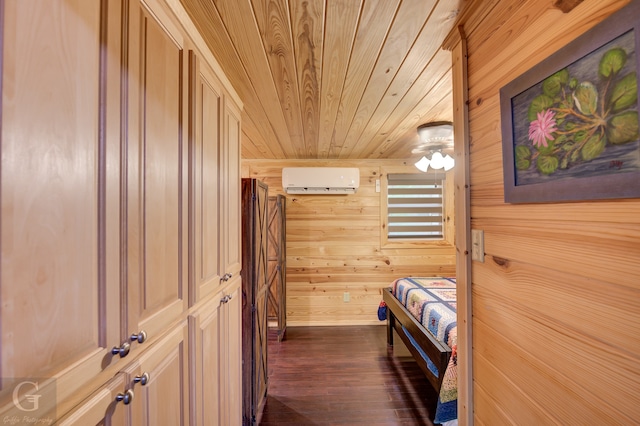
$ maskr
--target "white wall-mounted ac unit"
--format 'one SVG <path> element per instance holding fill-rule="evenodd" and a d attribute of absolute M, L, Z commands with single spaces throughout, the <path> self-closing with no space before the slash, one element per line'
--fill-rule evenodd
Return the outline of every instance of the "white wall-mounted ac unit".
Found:
<path fill-rule="evenodd" d="M 321 167 L 290 167 L 282 169 L 282 185 L 285 192 L 289 194 L 351 194 L 355 193 L 359 186 L 359 168 Z"/>

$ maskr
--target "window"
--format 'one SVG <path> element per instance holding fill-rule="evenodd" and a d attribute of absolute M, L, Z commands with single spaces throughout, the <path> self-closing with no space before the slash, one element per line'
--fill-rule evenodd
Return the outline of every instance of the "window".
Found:
<path fill-rule="evenodd" d="M 387 241 L 408 240 L 444 240 L 444 195 L 445 191 L 444 176 L 439 177 L 432 174 L 419 173 L 401 174 L 388 174 L 387 189 Z"/>

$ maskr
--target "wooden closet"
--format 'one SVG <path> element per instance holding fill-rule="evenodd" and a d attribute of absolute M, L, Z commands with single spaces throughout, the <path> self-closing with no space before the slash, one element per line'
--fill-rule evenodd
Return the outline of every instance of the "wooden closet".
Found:
<path fill-rule="evenodd" d="M 241 102 L 177 0 L 7 0 L 2 2 L 2 75 L 0 196 L 1 200 L 0 348 L 0 418 L 23 418 L 25 411 L 40 424 L 195 425 L 236 425 L 241 423 L 240 170 Z M 37 408 L 30 395 L 39 395 Z"/>
<path fill-rule="evenodd" d="M 268 298 L 267 262 L 268 250 L 268 186 L 259 180 L 242 178 L 242 313 L 242 348 L 243 370 L 243 425 L 257 425 L 266 399 L 268 384 L 267 344 L 268 334 L 267 308 Z"/>
<path fill-rule="evenodd" d="M 285 338 L 286 328 L 286 197 L 280 194 L 273 196 L 269 196 L 268 213 L 268 272 L 267 270 L 269 292 L 268 299 L 268 315 L 269 327 L 277 332 L 277 340 L 281 341 Z"/>

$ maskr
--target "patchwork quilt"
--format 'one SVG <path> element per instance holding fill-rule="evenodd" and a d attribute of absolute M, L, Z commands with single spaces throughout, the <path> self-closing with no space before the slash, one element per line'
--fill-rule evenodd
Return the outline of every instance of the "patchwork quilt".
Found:
<path fill-rule="evenodd" d="M 401 278 L 392 283 L 392 293 L 422 325 L 438 339 L 448 345 L 452 350 L 452 354 L 445 372 L 439 396 L 434 423 L 443 423 L 457 418 L 457 328 L 456 305 L 456 283 L 455 278 L 424 277 L 426 278 Z M 438 374 L 435 366 L 427 359 L 428 367 Z"/>

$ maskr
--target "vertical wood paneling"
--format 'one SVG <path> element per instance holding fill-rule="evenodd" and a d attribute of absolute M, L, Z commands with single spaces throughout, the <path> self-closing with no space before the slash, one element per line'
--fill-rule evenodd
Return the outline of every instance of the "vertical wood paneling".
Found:
<path fill-rule="evenodd" d="M 234 55 L 246 64 L 243 69 L 252 85 L 252 96 L 256 96 L 268 119 L 268 125 L 275 132 L 278 143 L 282 148 L 285 154 L 294 158 L 300 157 L 299 147 L 293 145 L 288 130 L 287 122 L 284 112 L 279 103 L 279 95 L 274 84 L 270 73 L 264 71 L 269 70 L 269 63 L 258 28 L 255 22 L 253 10 L 249 1 L 223 0 L 214 0 L 215 7 L 224 23 L 223 27 L 230 40 L 236 47 Z M 211 45 L 212 51 L 216 51 L 215 47 Z"/>
<path fill-rule="evenodd" d="M 304 137 L 304 147 L 303 158 L 314 158 L 318 152 L 317 140 L 319 132 L 318 120 L 320 112 L 320 78 L 322 67 L 323 33 L 323 23 L 324 6 L 322 0 L 311 0 L 304 2 L 290 2 L 291 25 L 293 33 L 293 44 L 296 63 L 297 76 Z"/>
<path fill-rule="evenodd" d="M 469 125 L 471 141 L 471 227 L 484 230 L 486 263 L 473 262 L 473 383 L 476 424 L 514 423 L 607 424 L 634 424 L 640 422 L 640 342 L 638 338 L 640 303 L 640 199 L 511 205 L 503 203 L 499 93 L 501 87 L 629 2 L 586 0 L 566 15 L 542 0 L 530 0 L 522 2 L 499 2 L 469 18 L 464 29 L 468 39 Z"/>
<path fill-rule="evenodd" d="M 470 147 L 468 92 L 467 41 L 462 28 L 456 27 L 445 41 L 444 48 L 451 51 L 452 71 L 452 85 L 454 112 L 454 148 L 456 164 L 454 175 L 455 230 L 458 331 L 457 349 L 458 357 L 458 419 L 461 425 L 473 423 L 474 401 L 472 353 L 472 332 L 471 255 L 470 220 L 471 216 L 470 177 L 469 155 Z"/>
<path fill-rule="evenodd" d="M 287 124 L 289 134 L 292 140 L 303 140 L 304 134 L 302 127 L 302 117 L 300 113 L 300 99 L 295 62 L 293 51 L 293 40 L 291 40 L 291 21 L 287 2 L 275 1 L 251 0 L 257 27 L 261 35 L 273 77 L 274 85 L 279 97 L 280 102 L 283 106 L 284 117 Z"/>
<path fill-rule="evenodd" d="M 433 87 L 443 81 L 450 88 L 444 76 L 451 70 L 447 53 L 440 49 L 442 39 L 454 23 L 459 10 L 468 3 L 462 0 L 396 0 L 374 1 L 350 0 L 169 0 L 182 3 L 245 103 L 243 122 L 243 158 L 295 159 L 352 158 L 408 158 L 420 142 L 415 133 L 416 126 L 429 121 L 451 121 L 450 91 L 443 96 Z"/>
<path fill-rule="evenodd" d="M 376 180 L 381 178 L 381 171 L 384 167 L 415 172 L 415 167 L 398 160 L 310 161 L 261 161 L 243 160 L 243 177 L 259 178 L 269 185 L 269 195 L 282 194 L 281 167 L 317 166 L 356 167 L 360 168 L 360 187 L 354 195 L 285 195 L 286 203 L 287 325 L 383 324 L 377 319 L 377 308 L 382 298 L 381 291 L 395 279 L 402 276 L 435 275 L 455 275 L 454 247 L 444 244 L 412 244 L 411 248 L 382 249 L 380 235 L 382 227 L 380 203 L 382 194 L 375 191 Z M 350 302 L 344 302 L 344 292 L 349 292 Z"/>
<path fill-rule="evenodd" d="M 375 64 L 378 55 L 386 38 L 399 4 L 399 0 L 387 1 L 381 2 L 364 2 L 347 74 L 344 79 L 344 86 L 332 139 L 333 148 L 338 155 L 344 150 L 351 152 L 350 147 L 345 144 L 345 139 L 358 108 L 361 97 L 365 90 L 369 79 L 362 76 L 369 75 Z"/>
<path fill-rule="evenodd" d="M 334 136 L 336 119 L 345 81 L 344 75 L 346 74 L 353 48 L 357 25 L 360 17 L 362 6 L 362 0 L 334 0 L 327 3 L 326 14 L 325 33 L 331 37 L 326 37 L 323 49 L 322 72 L 322 84 L 320 94 L 320 107 L 318 145 L 318 158 L 336 157 L 337 151 Z"/>
<path fill-rule="evenodd" d="M 384 96 L 394 96 L 386 91 L 407 55 L 421 30 L 425 20 L 431 13 L 436 2 L 432 0 L 405 0 L 399 5 L 394 22 L 389 30 L 386 42 L 381 50 L 377 61 L 369 77 L 367 87 L 363 95 L 348 133 L 345 139 L 346 149 L 343 149 L 340 155 L 341 158 L 348 158 L 352 152 L 357 151 L 369 141 L 365 136 L 372 136 L 368 132 L 369 126 L 377 127 L 375 122 L 371 122 L 372 115 Z"/>

